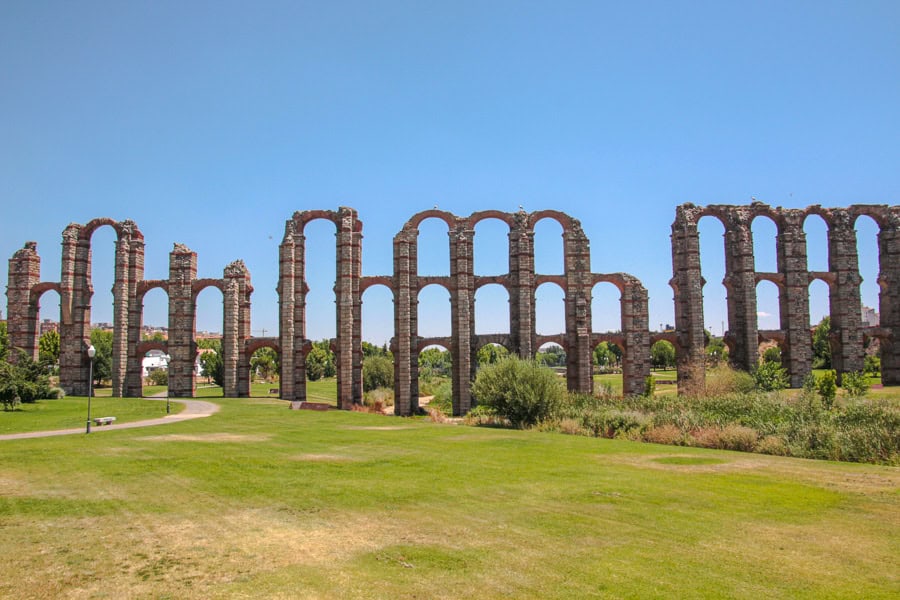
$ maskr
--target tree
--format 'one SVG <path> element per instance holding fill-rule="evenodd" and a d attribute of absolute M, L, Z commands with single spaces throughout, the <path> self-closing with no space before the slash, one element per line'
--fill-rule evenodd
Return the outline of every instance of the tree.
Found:
<path fill-rule="evenodd" d="M 593 364 L 603 368 L 610 367 L 617 362 L 615 353 L 611 350 L 609 342 L 603 341 L 593 350 Z"/>
<path fill-rule="evenodd" d="M 392 388 L 394 380 L 394 368 L 393 361 L 390 357 L 380 354 L 371 356 L 365 358 L 362 365 L 363 387 L 365 392 L 380 388 Z"/>
<path fill-rule="evenodd" d="M 813 334 L 813 369 L 830 369 L 832 365 L 831 358 L 830 333 L 830 317 L 826 316 L 820 322 Z"/>
<path fill-rule="evenodd" d="M 419 355 L 418 362 L 420 371 L 423 376 L 438 375 L 445 375 L 449 374 L 452 364 L 452 359 L 449 351 L 443 350 L 437 347 L 425 348 Z"/>
<path fill-rule="evenodd" d="M 767 348 L 764 352 L 762 357 L 762 361 L 766 363 L 776 363 L 781 366 L 782 360 L 782 355 L 781 350 L 776 344 Z"/>
<path fill-rule="evenodd" d="M 60 338 L 58 332 L 54 330 L 50 330 L 43 334 L 39 340 L 39 360 L 46 365 L 50 366 L 54 366 L 59 362 L 60 344 Z"/>
<path fill-rule="evenodd" d="M 93 368 L 93 373 L 95 382 L 98 386 L 104 379 L 109 380 L 112 376 L 112 354 L 113 332 L 108 330 L 94 329 L 91 333 L 90 340 L 96 351 Z"/>
<path fill-rule="evenodd" d="M 785 369 L 781 367 L 780 361 L 763 360 L 757 367 L 752 374 L 757 388 L 762 391 L 775 391 L 787 388 L 789 385 L 789 378 Z"/>
<path fill-rule="evenodd" d="M 152 334 L 144 334 L 142 337 L 143 340 L 148 341 L 166 341 L 167 338 L 165 336 L 161 331 L 157 331 Z M 198 346 L 200 345 L 198 341 Z"/>
<path fill-rule="evenodd" d="M 266 380 L 269 380 L 271 375 L 278 372 L 279 363 L 277 354 L 274 349 L 267 347 L 263 347 L 255 351 L 250 361 L 251 371 Z"/>
<path fill-rule="evenodd" d="M 676 358 L 676 354 L 674 346 L 669 342 L 665 340 L 658 340 L 651 348 L 651 363 L 654 367 L 659 368 L 667 369 L 675 366 Z"/>
<path fill-rule="evenodd" d="M 8 336 L 7 321 L 0 321 L 0 361 L 4 361 L 7 360 L 8 350 Z"/>
<path fill-rule="evenodd" d="M 496 344 L 490 343 L 481 347 L 477 352 L 477 361 L 479 366 L 490 364 L 495 364 L 504 358 L 509 357 L 509 351 L 503 346 Z"/>
<path fill-rule="evenodd" d="M 319 342 L 314 342 L 312 347 L 306 358 L 306 374 L 308 379 L 312 381 L 318 380 L 324 377 L 333 377 L 336 372 L 333 353 L 330 349 L 330 343 L 326 340 Z"/>
<path fill-rule="evenodd" d="M 199 355 L 199 359 L 201 367 L 201 374 L 207 377 L 207 382 L 211 379 L 218 385 L 222 386 L 224 379 L 224 363 L 221 356 L 221 347 L 220 344 L 218 350 L 214 348 L 207 348 L 208 351 L 204 352 Z"/>
<path fill-rule="evenodd" d="M 557 410 L 565 395 L 565 386 L 552 370 L 543 366 L 536 360 L 523 360 L 513 355 L 495 364 L 486 366 L 481 369 L 472 385 L 472 391 L 479 404 L 492 408 L 500 415 L 508 419 L 515 427 L 523 427 L 533 425 L 549 417 Z"/>
<path fill-rule="evenodd" d="M 727 362 L 729 353 L 722 337 L 714 337 L 707 331 L 707 338 L 709 342 L 706 347 L 707 362 L 712 366 L 717 366 L 720 361 Z"/>
<path fill-rule="evenodd" d="M 44 367 L 30 358 L 26 353 L 20 350 L 16 364 L 11 364 L 5 361 L 0 361 L 0 402 L 5 410 L 13 410 L 20 403 L 32 403 L 40 399 L 50 398 L 52 394 L 48 376 L 46 375 Z"/>
<path fill-rule="evenodd" d="M 168 385 L 168 371 L 165 369 L 153 369 L 148 375 L 149 382 L 153 385 L 160 386 L 164 386 Z"/>
<path fill-rule="evenodd" d="M 560 345 L 552 344 L 538 350 L 536 357 L 536 360 L 547 366 L 553 367 L 566 365 L 566 352 Z"/>

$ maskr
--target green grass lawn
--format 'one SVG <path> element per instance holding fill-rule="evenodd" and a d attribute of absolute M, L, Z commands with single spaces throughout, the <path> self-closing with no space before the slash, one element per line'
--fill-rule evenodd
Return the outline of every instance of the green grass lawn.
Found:
<path fill-rule="evenodd" d="M 600 385 L 609 385 L 615 394 L 621 395 L 623 391 L 623 378 L 621 374 L 600 374 L 593 376 L 595 385 L 595 390 L 598 390 Z M 657 381 L 674 381 L 678 378 L 675 370 L 667 371 L 652 371 L 651 376 Z M 661 384 L 657 383 L 655 390 L 656 395 L 662 394 L 677 393 L 677 386 L 674 384 Z"/>
<path fill-rule="evenodd" d="M 20 404 L 17 410 L 8 412 L 0 411 L 0 434 L 75 428 L 84 427 L 87 417 L 87 397 L 72 396 L 61 399 L 41 400 L 33 404 Z M 115 416 L 118 423 L 157 418 L 165 416 L 165 401 L 123 398 L 93 397 L 91 403 L 91 417 Z M 174 414 L 184 409 L 182 404 L 172 403 L 171 408 Z"/>
<path fill-rule="evenodd" d="M 350 412 L 289 411 L 281 400 L 224 398 L 221 411 L 212 417 L 150 428 L 102 432 L 98 434 L 0 442 L 0 552 L 5 558 L 0 575 L 0 597 L 308 598 L 511 598 L 651 597 L 772 598 L 895 598 L 900 591 L 896 560 L 900 552 L 900 469 L 868 465 L 842 464 L 523 431 L 472 428 Z"/>

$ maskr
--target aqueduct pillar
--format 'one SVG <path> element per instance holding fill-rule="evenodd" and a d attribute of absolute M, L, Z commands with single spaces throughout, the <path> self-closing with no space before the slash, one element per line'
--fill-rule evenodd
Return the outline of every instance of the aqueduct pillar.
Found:
<path fill-rule="evenodd" d="M 6 294 L 8 299 L 7 327 L 8 339 L 8 360 L 15 364 L 18 359 L 18 350 L 20 349 L 33 360 L 37 360 L 39 333 L 38 327 L 39 313 L 39 305 L 36 298 L 31 297 L 33 287 L 40 282 L 40 271 L 41 261 L 37 251 L 37 242 L 26 242 L 23 248 L 17 250 L 8 262 L 8 285 Z"/>
<path fill-rule="evenodd" d="M 847 209 L 833 209 L 828 231 L 829 269 L 835 276 L 835 280 L 830 289 L 832 365 L 837 372 L 839 381 L 843 373 L 862 370 L 864 355 L 861 315 L 860 276 L 858 267 L 857 240 L 853 220 Z"/>
<path fill-rule="evenodd" d="M 751 224 L 753 215 L 747 207 L 727 207 L 725 242 L 725 278 L 723 282 L 727 291 L 728 331 L 726 335 L 730 340 L 730 362 L 738 368 L 750 371 L 757 365 L 759 340 L 757 314 L 756 282 Z"/>
<path fill-rule="evenodd" d="M 566 338 L 569 345 L 567 352 L 567 385 L 570 390 L 588 394 L 592 392 L 593 386 L 591 301 L 592 289 L 589 242 L 579 223 L 573 219 L 564 231 L 564 258 L 566 289 L 565 296 Z"/>
<path fill-rule="evenodd" d="M 510 350 L 518 354 L 520 358 L 528 359 L 533 357 L 537 350 L 535 346 L 535 269 L 534 246 L 534 229 L 529 226 L 527 213 L 521 210 L 516 213 L 509 234 L 509 269 L 510 335 L 513 346 Z"/>
<path fill-rule="evenodd" d="M 696 215 L 699 211 L 691 203 L 677 207 L 671 235 L 673 268 L 673 277 L 669 282 L 674 291 L 675 311 L 675 322 L 677 345 L 677 373 L 679 394 L 690 395 L 702 393 L 705 388 L 705 338 L 703 308 L 703 286 L 705 282 L 701 276 L 699 237 Z"/>
<path fill-rule="evenodd" d="M 621 292 L 621 320 L 625 346 L 622 361 L 624 396 L 642 394 L 646 391 L 646 379 L 651 373 L 648 293 L 645 287 L 634 277 L 626 276 Z"/>
<path fill-rule="evenodd" d="M 197 352 L 194 337 L 195 316 L 196 310 L 193 289 L 193 284 L 197 274 L 197 254 L 184 245 L 176 243 L 170 255 L 169 266 L 169 285 L 168 352 L 171 357 L 168 368 L 168 377 L 169 395 L 173 397 L 194 397 L 194 371 Z"/>
<path fill-rule="evenodd" d="M 392 350 L 394 355 L 394 367 L 395 413 L 399 415 L 411 415 L 418 409 L 418 361 L 416 320 L 414 316 L 417 312 L 418 297 L 417 266 L 417 240 L 418 230 L 403 228 L 393 239 L 393 259 L 394 275 L 393 279 L 394 307 L 394 337 Z"/>
<path fill-rule="evenodd" d="M 879 278 L 880 294 L 879 298 L 880 326 L 888 331 L 887 335 L 881 338 L 882 382 L 887 385 L 900 385 L 900 207 L 892 207 L 882 222 L 878 238 L 880 271 Z"/>
<path fill-rule="evenodd" d="M 804 378 L 812 370 L 812 354 L 810 333 L 809 298 L 809 281 L 806 237 L 803 227 L 805 211 L 797 209 L 786 209 L 781 212 L 781 220 L 776 237 L 777 267 L 784 279 L 779 289 L 779 304 L 780 324 L 785 340 L 782 350 L 782 363 L 789 373 L 791 387 L 798 388 L 802 386 Z"/>
<path fill-rule="evenodd" d="M 456 227 L 448 232 L 450 243 L 450 275 L 452 283 L 451 296 L 451 328 L 453 360 L 452 369 L 452 381 L 453 393 L 452 402 L 454 415 L 462 415 L 470 410 L 472 401 L 471 392 L 471 382 L 474 376 L 475 361 L 473 360 L 474 350 L 472 342 L 474 334 L 473 324 L 475 287 L 474 274 L 474 231 L 462 220 L 458 220 Z"/>
<path fill-rule="evenodd" d="M 247 340 L 250 336 L 250 295 L 252 291 L 249 272 L 242 260 L 237 260 L 225 267 L 223 275 L 223 336 L 222 340 L 223 360 L 223 397 L 248 397 L 250 393 L 249 358 L 244 350 Z"/>

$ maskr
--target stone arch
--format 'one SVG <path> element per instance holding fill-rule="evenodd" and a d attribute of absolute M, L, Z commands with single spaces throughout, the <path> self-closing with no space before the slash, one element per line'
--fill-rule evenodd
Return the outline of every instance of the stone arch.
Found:
<path fill-rule="evenodd" d="M 120 397 L 128 391 L 128 374 L 133 368 L 131 362 L 140 333 L 133 320 L 137 282 L 143 279 L 143 264 L 144 246 L 143 235 L 132 220 L 116 221 L 107 217 L 95 218 L 84 225 L 72 223 L 63 230 L 62 266 L 59 287 L 62 312 L 71 316 L 67 323 L 65 319 L 60 324 L 61 349 L 60 354 L 60 385 L 70 394 L 82 395 L 88 393 L 90 365 L 84 351 L 90 340 L 93 287 L 91 282 L 92 260 L 92 236 L 101 227 L 110 226 L 116 234 L 113 283 L 113 316 L 112 396 Z"/>

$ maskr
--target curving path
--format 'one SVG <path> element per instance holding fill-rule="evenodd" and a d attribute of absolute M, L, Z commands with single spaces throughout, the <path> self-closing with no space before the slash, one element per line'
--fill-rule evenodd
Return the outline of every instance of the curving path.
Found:
<path fill-rule="evenodd" d="M 191 419 L 207 417 L 219 411 L 220 406 L 214 403 L 200 400 L 171 398 L 170 402 L 184 404 L 186 409 L 176 414 L 171 414 L 161 418 L 150 419 L 119 424 L 100 426 L 92 426 L 92 432 L 144 427 L 167 424 Z M 85 434 L 85 427 L 61 430 L 31 432 L 0 435 L 0 440 L 23 439 L 78 434 Z M 151 399 L 164 401 L 164 399 L 156 398 Z"/>

